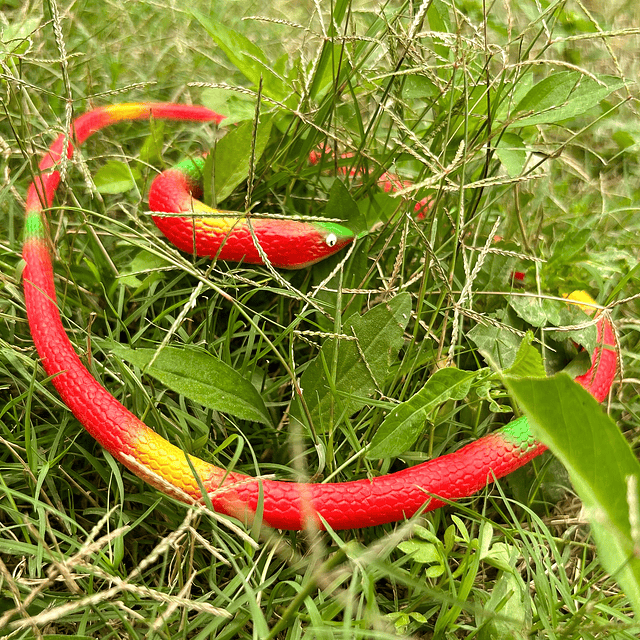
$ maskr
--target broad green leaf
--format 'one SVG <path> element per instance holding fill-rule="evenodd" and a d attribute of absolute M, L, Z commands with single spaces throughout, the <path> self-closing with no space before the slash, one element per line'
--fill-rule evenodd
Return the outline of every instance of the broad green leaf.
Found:
<path fill-rule="evenodd" d="M 336 179 L 332 185 L 324 215 L 329 218 L 335 218 L 341 220 L 343 224 L 351 229 L 356 233 L 369 230 L 364 216 L 358 211 L 358 206 L 352 197 L 347 188 L 341 180 Z"/>
<path fill-rule="evenodd" d="M 591 357 L 590 352 L 586 348 L 581 350 L 567 365 L 562 368 L 562 371 L 568 374 L 573 379 L 586 373 L 591 368 Z"/>
<path fill-rule="evenodd" d="M 571 340 L 585 349 L 591 354 L 595 348 L 597 341 L 597 326 L 594 324 L 579 329 L 573 330 L 547 331 L 547 336 L 558 341 L 566 341 Z M 582 325 L 592 319 L 581 310 L 574 306 L 565 305 L 560 310 L 560 322 L 556 324 L 559 328 Z"/>
<path fill-rule="evenodd" d="M 497 543 L 492 546 L 488 556 L 483 557 L 484 561 L 500 570 L 489 600 L 485 606 L 488 611 L 494 612 L 499 615 L 490 618 L 487 625 L 483 627 L 478 637 L 482 640 L 489 640 L 495 638 L 502 640 L 520 640 L 529 636 L 532 612 L 531 611 L 529 591 L 519 572 L 515 567 L 521 558 L 521 552 L 517 547 L 507 545 L 503 543 Z"/>
<path fill-rule="evenodd" d="M 309 364 L 301 378 L 300 384 L 312 423 L 317 431 L 325 430 L 343 415 L 350 415 L 367 404 L 367 399 L 382 387 L 390 366 L 394 362 L 403 343 L 403 334 L 409 320 L 411 309 L 410 295 L 405 293 L 374 307 L 363 315 L 349 318 L 341 328 L 344 335 L 355 338 L 349 340 L 332 338 L 326 341 L 317 357 Z M 308 422 L 300 402 L 297 398 L 292 405 L 290 418 L 304 425 Z"/>
<path fill-rule="evenodd" d="M 543 327 L 549 324 L 557 327 L 560 323 L 560 311 L 561 303 L 555 300 L 550 300 L 533 296 L 515 296 L 509 298 L 509 304 L 519 317 L 523 319 L 526 323 L 534 327 Z"/>
<path fill-rule="evenodd" d="M 442 544 L 438 536 L 431 531 L 427 528 L 417 524 L 415 524 L 412 529 L 413 536 L 418 537 L 428 542 L 442 546 Z"/>
<path fill-rule="evenodd" d="M 504 121 L 512 117 L 513 113 L 513 106 L 518 104 L 531 89 L 534 83 L 533 78 L 533 73 L 529 71 L 516 78 L 515 82 L 506 81 L 502 84 L 501 99 L 495 115 L 496 120 L 500 121 Z"/>
<path fill-rule="evenodd" d="M 140 174 L 137 170 L 133 169 L 126 163 L 118 161 L 109 161 L 95 173 L 93 180 L 99 193 L 104 194 L 118 194 L 123 193 L 135 187 L 136 180 L 140 179 Z"/>
<path fill-rule="evenodd" d="M 553 246 L 553 254 L 548 263 L 548 266 L 555 264 L 566 264 L 581 258 L 585 255 L 587 243 L 593 240 L 593 229 L 589 227 L 581 229 L 572 229 L 561 236 L 560 240 Z"/>
<path fill-rule="evenodd" d="M 453 32 L 451 25 L 450 10 L 448 5 L 441 0 L 432 0 L 427 11 L 427 17 L 429 24 L 430 30 L 434 32 L 449 33 Z M 434 38 L 434 51 L 439 55 L 436 59 L 438 65 L 444 65 L 447 60 L 451 59 L 452 51 L 440 38 Z"/>
<path fill-rule="evenodd" d="M 249 81 L 258 86 L 263 78 L 263 91 L 265 95 L 280 101 L 290 92 L 283 80 L 273 72 L 265 55 L 259 47 L 243 35 L 195 10 L 191 10 L 194 16 L 208 32 L 211 37 L 224 52 L 232 63 Z"/>
<path fill-rule="evenodd" d="M 550 122 L 547 118 L 551 118 L 550 110 L 556 109 L 565 103 L 581 77 L 578 72 L 561 71 L 550 75 L 534 85 L 516 106 L 514 114 L 523 114 L 522 118 L 513 123 L 520 127 L 526 124 L 536 124 L 540 122 Z M 528 116 L 530 111 L 535 113 Z"/>
<path fill-rule="evenodd" d="M 534 297 L 513 297 L 508 300 L 510 306 L 520 318 L 534 327 L 547 327 L 551 325 L 558 328 L 582 325 L 589 320 L 589 316 L 576 306 L 554 300 L 542 299 Z M 577 330 L 565 331 L 547 331 L 546 336 L 561 342 L 572 340 L 586 349 L 591 353 L 595 347 L 597 339 L 597 330 L 595 325 L 590 325 Z"/>
<path fill-rule="evenodd" d="M 400 550 L 409 555 L 414 562 L 430 565 L 424 569 L 424 576 L 431 578 L 438 577 L 444 573 L 446 558 L 445 550 L 442 543 L 438 537 L 429 530 L 419 525 L 415 525 L 413 529 L 414 538 L 402 542 L 397 546 Z"/>
<path fill-rule="evenodd" d="M 427 15 L 431 29 L 443 33 L 452 33 L 453 30 L 451 22 L 450 9 L 448 4 L 442 0 L 433 0 L 430 4 Z"/>
<path fill-rule="evenodd" d="M 503 373 L 512 377 L 517 378 L 531 377 L 532 378 L 544 378 L 546 374 L 541 355 L 536 348 L 532 346 L 533 334 L 528 331 L 518 350 L 514 363 Z"/>
<path fill-rule="evenodd" d="M 231 194 L 236 187 L 248 178 L 252 153 L 254 126 L 254 121 L 246 121 L 231 130 L 217 142 L 215 149 L 214 168 L 214 184 L 217 202 L 221 201 Z M 268 142 L 271 129 L 271 118 L 263 115 L 256 132 L 254 158 L 255 162 L 260 158 Z"/>
<path fill-rule="evenodd" d="M 350 67 L 348 60 L 342 55 L 342 50 L 345 44 L 335 44 L 328 40 L 323 44 L 323 49 L 310 89 L 309 95 L 315 100 L 319 102 L 327 93 L 331 88 L 338 85 L 348 74 Z M 340 78 L 335 77 L 340 72 Z"/>
<path fill-rule="evenodd" d="M 139 277 L 142 272 L 150 272 L 144 275 L 146 287 L 154 280 L 162 277 L 160 270 L 164 268 L 171 268 L 170 263 L 161 257 L 148 251 L 143 250 L 138 252 L 131 262 L 127 266 L 117 281 L 128 287 L 136 288 L 138 293 L 143 283 Z"/>
<path fill-rule="evenodd" d="M 252 119 L 255 114 L 255 100 L 247 95 L 237 93 L 231 89 L 219 88 L 207 88 L 203 91 L 201 100 L 202 104 L 212 110 L 225 116 L 222 126 L 228 126 L 243 121 Z"/>
<path fill-rule="evenodd" d="M 447 368 L 436 371 L 421 389 L 408 400 L 394 408 L 378 429 L 373 438 L 370 447 L 367 452 L 367 458 L 374 459 L 396 457 L 409 449 L 424 430 L 429 414 L 445 402 L 452 400 L 461 400 L 468 394 L 472 381 L 476 376 L 476 372 L 468 372 L 453 368 Z"/>
<path fill-rule="evenodd" d="M 510 177 L 516 177 L 520 175 L 525 167 L 528 155 L 524 143 L 520 137 L 512 133 L 505 133 L 501 138 L 496 148 L 496 154 Z"/>
<path fill-rule="evenodd" d="M 416 99 L 425 99 L 432 98 L 440 94 L 436 85 L 427 77 L 422 75 L 408 75 L 402 88 L 404 98 L 411 100 Z"/>
<path fill-rule="evenodd" d="M 411 556 L 412 561 L 421 564 L 430 565 L 423 570 L 427 578 L 435 578 L 443 574 L 445 570 L 444 565 L 444 560 L 440 549 L 434 544 L 416 539 L 411 539 L 399 543 L 398 548 L 404 553 Z"/>
<path fill-rule="evenodd" d="M 1 30 L 0 47 L 0 61 L 4 61 L 8 55 L 22 55 L 28 51 L 31 43 L 30 38 L 31 34 L 37 30 L 43 18 L 35 16 L 13 24 L 8 24 L 4 23 Z"/>
<path fill-rule="evenodd" d="M 563 372 L 547 379 L 505 379 L 507 386 L 528 418 L 534 436 L 547 445 L 566 467 L 574 487 L 584 504 L 597 546 L 601 563 L 617 582 L 631 603 L 636 615 L 640 615 L 640 557 L 637 553 L 639 541 L 632 536 L 632 522 L 638 522 L 640 491 L 640 464 L 614 422 L 605 414 L 597 401 Z"/>
<path fill-rule="evenodd" d="M 334 43 L 333 38 L 339 35 L 339 25 L 350 5 L 350 0 L 337 0 L 332 7 L 332 18 L 328 26 L 328 38 L 325 38 L 315 69 L 314 75 L 309 88 L 309 95 L 317 102 L 333 84 L 337 86 L 350 68 L 349 57 L 344 55 L 344 43 Z M 336 79 L 335 75 L 338 70 L 342 73 L 340 80 Z"/>
<path fill-rule="evenodd" d="M 597 81 L 587 76 L 583 76 L 578 86 L 568 99 L 567 104 L 557 109 L 552 112 L 554 118 L 551 122 L 556 122 L 576 117 L 585 113 L 597 105 L 612 93 L 624 87 L 624 83 L 621 79 L 611 76 L 598 76 Z"/>
<path fill-rule="evenodd" d="M 395 611 L 385 615 L 384 618 L 393 622 L 396 630 L 401 633 L 405 632 L 409 624 L 414 621 L 422 625 L 427 624 L 428 619 L 425 615 L 415 611 L 411 611 L 407 613 L 403 611 Z"/>
<path fill-rule="evenodd" d="M 397 547 L 406 554 L 412 554 L 412 559 L 416 562 L 425 564 L 429 563 L 440 562 L 442 561 L 441 555 L 436 545 L 420 540 L 413 539 L 401 542 Z"/>
<path fill-rule="evenodd" d="M 147 164 L 156 165 L 162 162 L 163 147 L 164 143 L 164 133 L 166 126 L 166 122 L 161 120 L 152 119 L 149 120 L 150 131 L 138 153 L 138 157 L 141 162 Z"/>
<path fill-rule="evenodd" d="M 523 114 L 521 118 L 516 120 L 511 126 L 518 127 L 556 122 L 578 116 L 588 111 L 613 92 L 625 85 L 620 79 L 609 76 L 600 76 L 597 81 L 574 71 L 561 71 L 553 74 L 534 85 L 517 106 L 514 115 Z"/>
<path fill-rule="evenodd" d="M 167 347 L 161 350 L 151 365 L 149 364 L 158 352 L 154 349 L 132 349 L 123 345 L 114 344 L 111 349 L 115 355 L 140 368 L 146 373 L 174 391 L 208 408 L 230 414 L 242 419 L 270 424 L 271 420 L 261 396 L 252 384 L 232 368 L 206 352 L 192 348 Z"/>
<path fill-rule="evenodd" d="M 478 324 L 467 333 L 467 337 L 474 342 L 477 347 L 490 363 L 494 363 L 496 367 L 502 369 L 511 366 L 515 360 L 520 344 L 521 338 L 513 332 L 505 328 L 498 327 L 491 325 L 489 326 Z"/>

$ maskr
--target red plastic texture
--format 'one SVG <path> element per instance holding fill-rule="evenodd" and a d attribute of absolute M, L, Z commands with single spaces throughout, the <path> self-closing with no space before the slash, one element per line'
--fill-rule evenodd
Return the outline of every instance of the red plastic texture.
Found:
<path fill-rule="evenodd" d="M 64 330 L 57 304 L 44 210 L 51 205 L 60 177 L 55 165 L 60 161 L 66 137 L 60 135 L 40 163 L 41 174 L 30 187 L 27 200 L 23 278 L 28 318 L 35 344 L 46 371 L 63 400 L 91 435 L 133 472 L 167 493 L 186 501 L 201 499 L 191 464 L 201 477 L 215 507 L 222 512 L 250 520 L 257 510 L 268 524 L 282 529 L 300 529 L 310 520 L 322 527 L 323 521 L 335 528 L 356 528 L 395 521 L 412 515 L 420 508 L 432 509 L 442 505 L 433 495 L 452 500 L 467 496 L 524 464 L 545 449 L 526 433 L 517 443 L 498 432 L 470 444 L 456 452 L 386 476 L 346 483 L 303 484 L 254 479 L 238 474 L 227 474 L 225 470 L 192 457 L 190 466 L 181 451 L 150 430 L 98 383 L 80 361 Z M 88 113 L 74 122 L 70 137 L 79 143 L 101 128 L 118 121 L 153 117 L 170 119 L 219 121 L 223 117 L 203 108 L 166 104 L 134 104 L 102 108 Z M 606 396 L 616 373 L 618 359 L 613 331 L 608 321 L 601 319 L 599 323 L 602 344 L 593 355 L 593 369 L 578 380 L 600 401 Z M 309 230 L 297 236 L 286 221 L 270 222 L 262 228 L 260 221 L 254 221 L 254 228 L 261 245 L 276 256 L 281 244 L 289 244 L 273 262 L 291 266 L 298 262 Z M 180 183 L 169 172 L 168 185 L 175 190 L 173 194 L 160 192 L 152 207 L 158 206 L 163 198 L 180 207 L 191 206 L 190 184 Z M 230 254 L 246 261 L 256 258 L 253 239 L 245 227 Z M 193 244 L 193 231 L 180 232 L 183 250 L 189 251 Z M 208 250 L 210 256 L 218 253 L 221 237 L 219 232 Z M 233 234 L 233 230 L 225 233 L 224 252 Z M 232 224 L 240 229 L 247 222 L 236 220 Z"/>

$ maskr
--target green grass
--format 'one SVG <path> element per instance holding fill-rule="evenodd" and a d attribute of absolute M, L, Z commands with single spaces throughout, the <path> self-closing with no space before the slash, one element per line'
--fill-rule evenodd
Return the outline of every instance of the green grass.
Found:
<path fill-rule="evenodd" d="M 349 252 L 298 273 L 208 262 L 180 254 L 159 237 L 145 212 L 148 184 L 158 170 L 220 144 L 214 127 L 141 122 L 114 127 L 94 137 L 70 164 L 51 219 L 59 300 L 67 333 L 92 373 L 135 414 L 184 450 L 247 473 L 341 481 L 382 474 L 453 450 L 509 421 L 513 403 L 497 377 L 481 370 L 463 402 L 451 400 L 435 411 L 409 451 L 394 459 L 372 460 L 364 455 L 389 409 L 413 396 L 439 367 L 483 370 L 487 354 L 501 367 L 511 363 L 524 330 L 533 329 L 550 373 L 563 367 L 576 349 L 565 337 L 543 329 L 562 313 L 562 302 L 539 305 L 512 292 L 554 296 L 584 288 L 612 307 L 625 365 L 607 408 L 633 448 L 637 441 L 637 319 L 637 256 L 640 126 L 637 97 L 638 11 L 633 2 L 589 10 L 579 2 L 453 3 L 277 3 L 198 2 L 180 10 L 171 3 L 5 2 L 3 15 L 0 214 L 5 232 L 0 242 L 0 637 L 183 638 L 637 638 L 631 601 L 600 563 L 585 515 L 560 463 L 548 454 L 482 493 L 408 523 L 332 534 L 259 532 L 173 502 L 126 471 L 96 444 L 59 400 L 38 362 L 26 321 L 20 281 L 22 201 L 39 155 L 74 115 L 101 104 L 152 99 L 214 104 L 240 121 L 254 118 L 261 74 L 260 116 L 273 127 L 251 182 L 250 204 L 262 213 L 338 217 L 356 229 L 373 229 Z M 292 429 L 286 417 L 298 382 L 324 342 L 342 333 L 345 321 L 402 292 L 410 293 L 412 310 L 398 355 L 366 398 L 334 399 L 308 430 Z M 271 420 L 265 425 L 218 412 L 175 392 L 115 355 L 114 344 L 156 349 L 162 342 L 207 351 L 251 381 L 261 393 Z M 384 193 L 375 182 L 387 170 L 413 182 L 404 199 Z M 354 158 L 314 167 L 306 161 L 309 151 L 324 143 Z M 247 193 L 245 178 L 221 205 L 243 211 Z M 435 204 L 422 222 L 413 217 L 414 201 L 429 196 Z M 365 179 L 334 178 L 338 165 L 370 171 Z M 253 41 L 252 57 L 238 55 L 245 43 L 228 29 Z M 524 285 L 511 282 L 513 269 L 526 272 Z M 335 370 L 328 366 L 322 379 L 335 386 Z M 215 182 L 206 189 L 211 200 L 221 193 Z"/>

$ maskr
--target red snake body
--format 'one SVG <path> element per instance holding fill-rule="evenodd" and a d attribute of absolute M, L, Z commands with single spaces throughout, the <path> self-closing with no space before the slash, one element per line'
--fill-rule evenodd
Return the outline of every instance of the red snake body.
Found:
<path fill-rule="evenodd" d="M 224 117 L 203 107 L 158 103 L 131 103 L 95 109 L 76 119 L 68 136 L 60 135 L 39 163 L 39 175 L 29 188 L 26 205 L 23 281 L 27 313 L 33 339 L 45 369 L 65 404 L 93 437 L 130 470 L 164 492 L 186 502 L 203 499 L 194 469 L 216 510 L 250 521 L 257 513 L 268 525 L 283 529 L 301 529 L 310 521 L 336 529 L 357 528 L 401 520 L 421 509 L 432 510 L 444 504 L 432 495 L 451 501 L 467 496 L 523 465 L 546 448 L 533 439 L 525 417 L 512 421 L 509 425 L 450 454 L 389 475 L 343 483 L 304 484 L 254 478 L 220 468 L 185 453 L 152 431 L 99 384 L 82 364 L 64 330 L 56 298 L 46 213 L 51 206 L 60 178 L 59 167 L 65 147 L 67 158 L 73 154 L 73 142 L 79 145 L 93 133 L 115 122 L 151 118 L 219 123 Z M 261 263 L 265 254 L 274 267 L 295 268 L 308 265 L 336 252 L 354 239 L 354 234 L 341 225 L 280 220 L 251 220 L 230 212 L 207 218 L 216 212 L 194 199 L 196 184 L 187 167 L 165 171 L 155 181 L 150 190 L 150 208 L 157 212 L 188 213 L 184 216 L 156 216 L 157 225 L 180 249 L 222 259 Z M 613 328 L 603 318 L 598 323 L 599 346 L 592 356 L 591 370 L 576 380 L 600 401 L 606 398 L 618 365 Z"/>

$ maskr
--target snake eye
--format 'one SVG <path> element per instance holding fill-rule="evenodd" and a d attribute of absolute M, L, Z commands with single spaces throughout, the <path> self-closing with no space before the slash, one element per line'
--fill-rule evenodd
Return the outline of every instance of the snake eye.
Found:
<path fill-rule="evenodd" d="M 328 247 L 332 247 L 336 245 L 337 241 L 337 237 L 335 233 L 332 233 L 328 234 L 325 240 L 325 242 Z"/>

